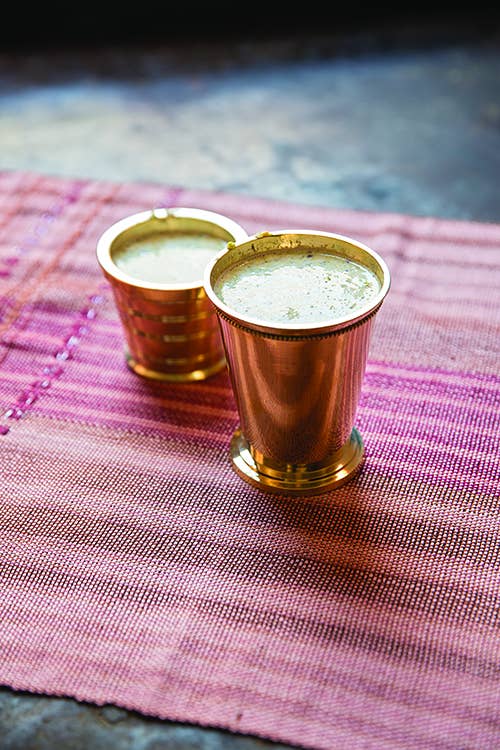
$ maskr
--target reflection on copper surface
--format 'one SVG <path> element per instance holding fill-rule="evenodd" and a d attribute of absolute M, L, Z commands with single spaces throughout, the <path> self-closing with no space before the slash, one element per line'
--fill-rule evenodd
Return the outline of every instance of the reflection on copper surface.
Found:
<path fill-rule="evenodd" d="M 293 494 L 312 494 L 344 483 L 359 468 L 363 455 L 362 440 L 353 427 L 364 375 L 375 314 L 389 289 L 389 272 L 384 262 L 377 254 L 351 239 L 326 233 L 294 232 L 263 233 L 231 247 L 210 264 L 205 276 L 205 288 L 217 309 L 226 356 L 240 420 L 239 428 L 233 437 L 232 456 L 234 467 L 243 478 L 265 490 Z M 380 293 L 369 308 L 358 312 L 353 319 L 311 326 L 276 325 L 244 318 L 225 306 L 216 296 L 213 287 L 218 276 L 230 263 L 248 253 L 284 250 L 309 243 L 326 251 L 345 253 L 369 266 L 377 275 L 381 284 Z"/>

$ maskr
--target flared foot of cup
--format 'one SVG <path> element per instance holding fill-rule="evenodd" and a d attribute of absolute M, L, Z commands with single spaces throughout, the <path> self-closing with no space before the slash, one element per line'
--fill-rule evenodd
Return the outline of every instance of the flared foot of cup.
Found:
<path fill-rule="evenodd" d="M 207 367 L 185 372 L 168 372 L 151 369 L 138 362 L 127 352 L 125 354 L 127 364 L 131 370 L 142 377 L 158 381 L 173 382 L 191 382 L 204 380 L 214 375 L 226 367 L 226 360 L 224 358 Z"/>
<path fill-rule="evenodd" d="M 261 455 L 257 461 L 251 446 L 238 428 L 231 439 L 230 451 L 234 469 L 243 480 L 267 493 L 298 496 L 318 495 L 341 486 L 354 477 L 361 467 L 364 456 L 364 447 L 360 433 L 354 427 L 348 441 L 328 461 L 321 464 L 305 465 L 293 465 L 285 464 L 281 466 L 275 462 L 268 461 Z"/>

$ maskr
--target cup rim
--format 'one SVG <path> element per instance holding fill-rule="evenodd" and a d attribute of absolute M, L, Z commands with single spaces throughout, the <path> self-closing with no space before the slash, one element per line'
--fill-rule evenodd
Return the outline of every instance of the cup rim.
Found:
<path fill-rule="evenodd" d="M 211 224 L 229 234 L 234 239 L 227 239 L 226 244 L 230 242 L 243 241 L 248 235 L 242 226 L 232 219 L 222 214 L 209 210 L 183 206 L 181 207 L 158 207 L 128 215 L 109 226 L 99 237 L 96 246 L 96 254 L 98 262 L 104 272 L 108 277 L 133 287 L 155 291 L 171 291 L 194 290 L 203 288 L 203 271 L 197 280 L 193 282 L 167 283 L 158 283 L 146 281 L 128 274 L 117 266 L 112 257 L 111 249 L 114 242 L 118 237 L 134 227 L 156 220 L 179 219 L 193 220 Z"/>
<path fill-rule="evenodd" d="M 215 255 L 205 267 L 204 280 L 205 293 L 221 315 L 238 324 L 253 329 L 273 334 L 295 335 L 299 336 L 320 334 L 352 326 L 375 313 L 382 303 L 389 290 L 391 283 L 391 275 L 387 264 L 381 255 L 365 244 L 349 236 L 325 231 L 305 229 L 281 229 L 256 233 L 237 243 L 229 243 L 227 247 Z M 228 253 L 232 253 L 246 245 L 251 247 L 253 243 L 259 242 L 266 238 L 285 238 L 293 234 L 305 240 L 309 235 L 318 238 L 323 237 L 328 240 L 353 247 L 362 251 L 370 256 L 380 268 L 382 277 L 381 287 L 375 298 L 366 305 L 357 309 L 355 315 L 331 318 L 319 323 L 272 323 L 264 319 L 246 315 L 225 304 L 216 294 L 212 282 L 212 275 L 217 265 Z"/>

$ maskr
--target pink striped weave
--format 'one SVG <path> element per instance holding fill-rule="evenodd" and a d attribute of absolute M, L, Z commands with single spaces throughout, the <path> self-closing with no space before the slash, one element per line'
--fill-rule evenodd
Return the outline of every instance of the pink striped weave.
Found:
<path fill-rule="evenodd" d="M 68 179 L 18 172 L 0 172 L 0 423 L 2 544 L 0 550 L 0 682 L 12 688 L 122 706 L 158 717 L 220 727 L 319 750 L 459 750 L 495 750 L 500 747 L 498 602 L 499 596 L 499 353 L 500 225 L 317 208 L 165 186 Z M 238 419 L 226 372 L 198 385 L 171 385 L 147 382 L 131 373 L 124 363 L 121 331 L 110 293 L 95 260 L 95 240 L 110 223 L 138 210 L 172 204 L 212 209 L 232 217 L 250 232 L 274 228 L 311 228 L 337 232 L 362 240 L 384 255 L 392 271 L 393 287 L 377 319 L 357 422 L 366 444 L 366 463 L 357 480 L 339 490 L 309 499 L 276 498 L 253 490 L 232 473 L 227 444 Z"/>

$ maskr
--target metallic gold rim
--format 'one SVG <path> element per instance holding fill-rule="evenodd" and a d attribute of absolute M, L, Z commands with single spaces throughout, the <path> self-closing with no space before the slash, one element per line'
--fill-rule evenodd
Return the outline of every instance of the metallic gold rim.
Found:
<path fill-rule="evenodd" d="M 240 242 L 228 243 L 227 248 L 214 256 L 205 268 L 204 280 L 203 284 L 207 295 L 215 307 L 219 316 L 237 328 L 280 340 L 300 339 L 305 340 L 327 336 L 337 332 L 341 333 L 363 322 L 376 313 L 383 301 L 390 287 L 390 272 L 383 258 L 376 252 L 363 243 L 343 235 L 311 230 L 289 229 L 261 233 L 251 236 Z M 287 253 L 304 247 L 330 252 L 358 262 L 372 270 L 379 279 L 381 286 L 379 292 L 372 302 L 356 311 L 355 317 L 333 318 L 320 324 L 271 323 L 264 319 L 244 315 L 226 305 L 215 293 L 215 283 L 225 269 L 242 259 L 272 252 Z"/>
<path fill-rule="evenodd" d="M 141 376 L 152 380 L 168 382 L 185 382 L 202 381 L 222 370 L 226 365 L 226 361 L 224 357 L 211 366 L 194 370 L 179 373 L 158 371 L 147 368 L 136 361 L 127 351 L 125 354 L 127 364 L 132 371 Z"/>
<path fill-rule="evenodd" d="M 149 210 L 140 212 L 127 216 L 111 225 L 98 239 L 96 250 L 97 260 L 104 273 L 113 282 L 117 280 L 130 288 L 135 288 L 139 294 L 146 295 L 148 291 L 173 291 L 201 293 L 204 298 L 203 280 L 201 278 L 192 283 L 160 284 L 140 280 L 122 271 L 113 261 L 113 250 L 116 244 L 128 238 L 136 237 L 156 231 L 160 232 L 177 231 L 204 231 L 227 242 L 242 241 L 248 236 L 245 230 L 237 223 L 225 215 L 203 209 L 187 207 L 173 207 L 167 208 L 159 207 Z"/>
<path fill-rule="evenodd" d="M 350 480 L 360 470 L 364 456 L 364 448 L 361 436 L 357 429 L 353 428 L 349 439 L 341 449 L 319 468 L 317 463 L 309 468 L 307 465 L 285 466 L 279 471 L 275 462 L 267 461 L 263 456 L 261 461 L 254 460 L 256 453 L 238 428 L 234 433 L 231 441 L 230 450 L 233 466 L 239 476 L 253 486 L 268 493 L 297 496 L 308 496 L 321 494 L 329 490 L 338 488 Z"/>
<path fill-rule="evenodd" d="M 363 318 L 356 321 L 350 325 L 323 333 L 309 334 L 284 335 L 262 330 L 255 329 L 248 326 L 244 325 L 235 319 L 227 315 L 219 309 L 216 310 L 217 315 L 235 328 L 263 338 L 284 341 L 299 341 L 325 339 L 333 336 L 342 335 L 351 330 L 359 326 L 364 324 L 378 312 L 380 305 Z"/>

